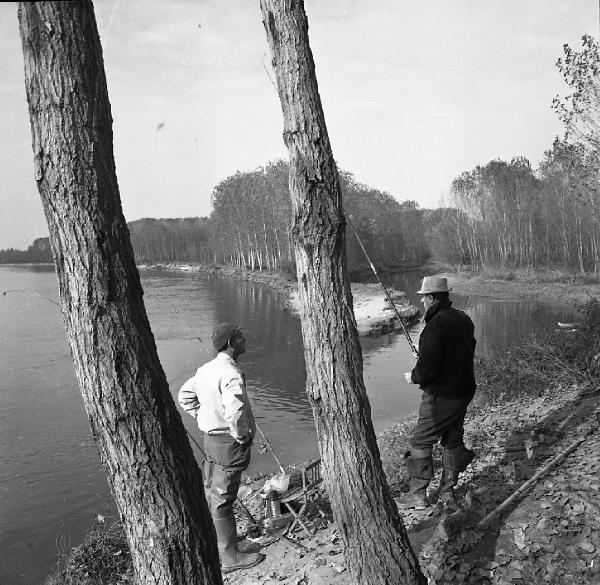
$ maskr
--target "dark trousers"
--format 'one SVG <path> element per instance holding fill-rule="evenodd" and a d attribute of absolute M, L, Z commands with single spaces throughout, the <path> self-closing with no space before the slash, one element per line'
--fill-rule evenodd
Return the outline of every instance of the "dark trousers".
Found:
<path fill-rule="evenodd" d="M 423 392 L 422 399 L 419 409 L 419 417 L 415 428 L 411 436 L 410 444 L 414 455 L 415 451 L 420 456 L 427 452 L 431 453 L 432 447 L 439 439 L 442 446 L 446 449 L 451 449 L 463 445 L 464 427 L 464 421 L 468 405 L 471 401 L 474 394 L 459 398 L 446 398 Z"/>
<path fill-rule="evenodd" d="M 249 467 L 251 456 L 251 444 L 241 445 L 229 435 L 212 435 L 204 434 L 204 446 L 207 457 L 203 465 L 204 484 L 209 496 L 211 515 L 215 518 L 225 518 L 232 513 L 233 503 L 236 499 L 241 480 L 242 473 Z"/>

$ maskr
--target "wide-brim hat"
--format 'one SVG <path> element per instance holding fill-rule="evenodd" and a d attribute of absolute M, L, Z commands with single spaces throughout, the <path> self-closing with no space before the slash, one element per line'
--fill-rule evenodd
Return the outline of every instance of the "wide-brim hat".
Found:
<path fill-rule="evenodd" d="M 417 291 L 417 294 L 425 295 L 430 294 L 441 292 L 448 292 L 453 289 L 448 287 L 447 278 L 443 277 L 431 276 L 424 277 L 422 282 L 421 289 Z"/>
<path fill-rule="evenodd" d="M 214 348 L 218 351 L 226 345 L 228 341 L 234 337 L 236 333 L 240 330 L 240 326 L 229 323 L 221 323 L 216 326 L 213 330 L 212 335 L 212 340 Z"/>

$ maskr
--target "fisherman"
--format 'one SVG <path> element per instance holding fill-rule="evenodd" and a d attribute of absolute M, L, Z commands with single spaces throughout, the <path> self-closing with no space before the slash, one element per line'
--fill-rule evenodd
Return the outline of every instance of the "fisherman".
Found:
<path fill-rule="evenodd" d="M 457 483 L 459 473 L 465 470 L 474 457 L 474 452 L 464 446 L 464 421 L 468 405 L 473 398 L 476 387 L 473 364 L 476 343 L 473 322 L 464 312 L 451 308 L 447 278 L 428 276 L 423 279 L 419 294 L 425 310 L 424 320 L 426 324 L 420 336 L 416 367 L 404 375 L 408 383 L 418 384 L 423 391 L 418 420 L 410 440 L 410 450 L 405 455 L 405 463 L 410 479 L 410 491 L 400 499 L 401 504 L 408 508 L 423 509 L 428 505 L 426 490 L 433 475 L 432 447 L 439 439 L 444 450 L 442 459 L 443 467 L 439 498 L 448 506 L 454 506 L 454 487 Z"/>
<path fill-rule="evenodd" d="M 229 323 L 216 325 L 212 334 L 212 340 L 217 356 L 199 368 L 194 376 L 179 389 L 178 400 L 182 408 L 196 419 L 199 428 L 204 434 L 204 445 L 207 457 L 203 465 L 204 482 L 211 515 L 216 530 L 222 573 L 253 567 L 264 559 L 264 555 L 256 552 L 245 553 L 239 550 L 237 544 L 236 522 L 233 507 L 240 485 L 242 472 L 248 468 L 251 456 L 251 449 L 256 427 L 245 384 L 245 378 L 237 363 L 238 358 L 246 351 L 246 341 L 240 327 Z"/>

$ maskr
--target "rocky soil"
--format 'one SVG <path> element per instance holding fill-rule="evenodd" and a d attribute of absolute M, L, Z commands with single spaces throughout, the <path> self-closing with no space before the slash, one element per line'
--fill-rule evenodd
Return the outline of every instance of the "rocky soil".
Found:
<path fill-rule="evenodd" d="M 432 482 L 429 495 L 431 506 L 422 512 L 399 508 L 411 541 L 430 584 L 489 584 L 548 583 L 553 584 L 600 583 L 600 470 L 599 393 L 596 387 L 572 387 L 549 390 L 543 394 L 489 408 L 475 405 L 466 424 L 466 442 L 477 452 L 477 457 L 460 479 L 456 507 L 445 507 L 437 501 L 436 489 L 441 471 L 441 452 L 436 453 L 437 479 Z M 310 538 L 302 528 L 287 536 L 303 546 L 281 539 L 262 547 L 267 559 L 255 568 L 226 575 L 225 582 L 232 585 L 265 585 L 278 583 L 290 585 L 351 584 L 353 580 L 344 564 L 343 552 L 327 502 L 323 491 L 307 517 L 308 528 L 315 533 Z M 383 464 L 393 493 L 397 496 L 407 487 L 407 478 L 401 463 L 414 418 L 395 425 L 378 438 Z M 518 498 L 493 520 L 484 526 L 480 522 L 531 478 L 570 446 L 573 450 L 544 473 Z M 254 483 L 252 493 L 260 487 L 262 479 Z M 259 518 L 260 506 L 253 511 Z"/>

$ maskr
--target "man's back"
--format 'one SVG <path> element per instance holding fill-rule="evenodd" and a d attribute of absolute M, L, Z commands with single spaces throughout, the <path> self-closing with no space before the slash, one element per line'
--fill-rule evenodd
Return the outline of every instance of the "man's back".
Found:
<path fill-rule="evenodd" d="M 419 356 L 416 368 L 415 382 L 419 383 L 422 389 L 432 394 L 448 397 L 448 398 L 466 396 L 473 393 L 476 387 L 473 370 L 473 361 L 476 343 L 474 336 L 474 326 L 470 318 L 464 312 L 451 308 L 451 302 L 438 302 L 426 316 L 426 326 L 421 335 L 419 345 Z"/>

